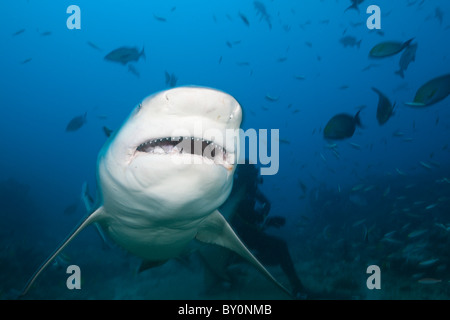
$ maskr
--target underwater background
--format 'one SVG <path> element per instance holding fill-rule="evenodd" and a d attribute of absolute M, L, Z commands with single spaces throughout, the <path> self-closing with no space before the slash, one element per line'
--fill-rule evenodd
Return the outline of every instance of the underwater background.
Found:
<path fill-rule="evenodd" d="M 450 97 L 428 106 L 412 107 L 404 104 L 413 101 L 417 90 L 428 81 L 450 72 L 450 2 L 442 0 L 403 0 L 389 1 L 311 0 L 209 1 L 205 0 L 97 1 L 17 1 L 1 1 L 0 37 L 2 44 L 0 99 L 1 110 L 0 207 L 0 299 L 13 299 L 37 268 L 86 214 L 80 198 L 82 184 L 86 182 L 95 190 L 96 160 L 98 152 L 106 139 L 105 130 L 118 128 L 136 104 L 149 95 L 173 86 L 194 85 L 217 88 L 234 96 L 244 109 L 243 129 L 278 129 L 280 136 L 279 169 L 277 175 L 265 176 L 261 189 L 272 203 L 270 215 L 286 217 L 286 226 L 269 231 L 286 240 L 300 278 L 316 299 L 450 299 Z M 284 299 L 269 282 L 248 265 L 239 266 L 243 275 L 240 287 L 205 295 L 203 288 L 203 267 L 194 252 L 183 261 L 172 260 L 160 267 L 138 273 L 139 260 L 116 248 L 105 250 L 94 227 L 84 230 L 64 251 L 64 255 L 43 273 L 25 299 Z M 402 52 L 378 60 L 368 56 L 372 48 L 385 41 L 405 42 L 411 38 L 418 45 L 414 60 L 410 61 L 403 78 L 397 74 Z M 350 138 L 334 141 L 324 138 L 323 129 L 334 115 L 344 113 L 354 116 L 360 110 L 361 125 Z M 108 53 L 123 46 L 145 49 L 145 56 L 127 65 L 103 59 Z M 373 87 L 384 93 L 395 107 L 388 121 L 381 126 L 377 121 L 378 96 Z M 78 264 L 82 272 L 82 290 L 67 290 L 66 265 Z M 368 30 L 366 8 L 376 4 L 381 10 L 381 30 Z M 366 271 L 369 265 L 378 265 L 381 271 L 381 289 L 368 289 L 366 282 L 370 275 Z M 69 29 L 66 24 L 71 14 L 65 11 L 72 4 L 81 9 L 81 29 Z M 267 268 L 282 283 L 288 282 L 278 266 Z M 73 130 L 65 130 L 73 118 L 79 122 Z M 441 84 L 435 90 L 450 90 L 449 85 Z"/>

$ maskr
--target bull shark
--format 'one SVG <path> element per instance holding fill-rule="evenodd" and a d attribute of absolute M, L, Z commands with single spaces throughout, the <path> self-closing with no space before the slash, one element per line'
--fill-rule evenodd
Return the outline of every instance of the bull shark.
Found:
<path fill-rule="evenodd" d="M 89 225 L 96 224 L 117 244 L 131 253 L 143 259 L 141 269 L 158 266 L 180 254 L 193 239 L 226 247 L 242 256 L 272 282 L 289 295 L 289 291 L 274 278 L 243 244 L 217 208 L 224 203 L 231 191 L 234 173 L 239 157 L 239 135 L 225 135 L 227 130 L 239 130 L 242 118 L 242 107 L 231 95 L 214 89 L 201 87 L 178 87 L 149 96 L 136 106 L 122 126 L 111 135 L 100 150 L 97 161 L 98 204 L 64 241 L 44 262 L 31 277 L 21 295 L 25 295 L 42 272 L 75 237 Z"/>

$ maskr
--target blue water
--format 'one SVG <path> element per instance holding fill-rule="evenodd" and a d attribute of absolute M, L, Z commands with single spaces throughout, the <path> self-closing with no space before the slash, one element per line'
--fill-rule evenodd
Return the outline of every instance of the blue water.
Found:
<path fill-rule="evenodd" d="M 324 1 L 262 0 L 271 19 L 271 26 L 257 14 L 253 1 L 32 1 L 19 0 L 1 2 L 0 38 L 2 43 L 0 89 L 1 118 L 0 201 L 0 299 L 10 299 L 15 289 L 20 290 L 34 270 L 85 215 L 80 198 L 81 184 L 86 181 L 94 190 L 97 153 L 106 139 L 101 127 L 117 129 L 136 104 L 150 94 L 166 89 L 165 72 L 174 73 L 178 78 L 177 86 L 194 85 L 217 88 L 235 96 L 244 110 L 243 129 L 278 129 L 281 137 L 278 174 L 265 177 L 261 188 L 272 203 L 271 216 L 285 216 L 288 222 L 282 229 L 269 231 L 286 239 L 301 279 L 319 298 L 380 299 L 450 299 L 450 259 L 447 248 L 450 241 L 450 163 L 450 96 L 433 106 L 414 109 L 403 104 L 413 100 L 416 90 L 427 81 L 450 72 L 450 3 L 446 1 L 363 1 L 359 11 L 346 9 L 351 3 L 346 0 Z M 190 269 L 174 262 L 141 275 L 133 274 L 137 260 L 115 250 L 105 252 L 94 228 L 89 228 L 65 251 L 73 264 L 85 264 L 83 289 L 75 292 L 65 288 L 65 269 L 48 269 L 30 293 L 30 298 L 57 299 L 93 299 L 253 298 L 252 292 L 212 296 L 201 295 L 202 267 L 197 260 Z M 374 45 L 386 40 L 405 41 L 411 38 L 419 45 L 415 61 L 410 64 L 403 79 L 396 74 L 401 53 L 379 60 L 370 59 L 367 54 Z M 353 137 L 339 142 L 325 141 L 322 131 L 329 119 L 337 113 L 355 114 L 360 105 L 366 105 L 360 115 L 363 128 L 357 128 Z M 103 60 L 107 53 L 121 46 L 145 48 L 146 59 L 133 63 L 141 77 L 128 71 L 127 66 Z M 370 88 L 375 86 L 397 104 L 394 115 L 381 127 L 376 120 L 377 96 Z M 381 33 L 366 28 L 366 8 L 373 3 L 381 8 Z M 372 264 L 380 265 L 383 283 L 381 290 L 368 290 L 366 268 Z M 81 8 L 81 29 L 68 29 L 66 8 L 73 3 Z M 87 122 L 77 131 L 65 132 L 67 122 L 87 111 Z M 343 46 L 339 40 L 348 34 L 362 40 L 360 48 Z M 270 268 L 276 277 L 285 282 L 284 274 L 276 267 Z M 70 204 L 78 204 L 75 212 L 63 214 Z M 258 298 L 278 298 L 265 290 Z M 435 284 L 423 284 L 420 279 L 437 279 Z M 442 24 L 435 15 L 438 7 L 443 14 Z M 439 259 L 429 267 L 422 265 L 431 259 Z M 239 16 L 240 12 L 249 20 L 249 27 Z M 249 271 L 257 281 L 266 281 Z M 377 65 L 366 71 L 361 71 L 371 64 Z M 172 289 L 174 283 L 181 289 L 176 292 Z M 182 279 L 174 278 L 176 273 L 183 274 Z M 414 237 L 417 230 L 427 231 Z"/>

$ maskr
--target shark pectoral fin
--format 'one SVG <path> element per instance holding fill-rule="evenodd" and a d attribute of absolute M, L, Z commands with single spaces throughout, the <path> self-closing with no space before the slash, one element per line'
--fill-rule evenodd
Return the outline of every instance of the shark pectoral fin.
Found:
<path fill-rule="evenodd" d="M 83 182 L 82 189 L 81 198 L 85 206 L 88 215 L 94 211 L 95 202 L 94 200 L 89 193 L 87 182 Z M 101 238 L 103 242 L 103 249 L 107 250 L 108 249 L 112 248 L 113 246 L 106 236 L 104 231 L 98 223 L 93 224 L 95 225 L 97 232 Z"/>
<path fill-rule="evenodd" d="M 148 269 L 160 266 L 166 263 L 169 260 L 153 261 L 147 260 L 143 260 L 138 270 L 138 273 L 140 273 Z"/>
<path fill-rule="evenodd" d="M 24 296 L 28 291 L 31 287 L 37 278 L 42 272 L 58 255 L 77 235 L 84 229 L 91 224 L 97 222 L 101 217 L 104 211 L 103 207 L 100 207 L 80 223 L 75 229 L 62 243 L 44 262 L 36 271 L 30 279 L 23 290 L 20 296 Z"/>
<path fill-rule="evenodd" d="M 231 227 L 219 211 L 216 210 L 203 221 L 196 236 L 197 240 L 207 243 L 214 244 L 227 248 L 235 252 L 244 258 L 270 280 L 291 297 L 291 293 L 270 274 L 266 269 L 253 255 L 245 246 L 234 232 Z"/>

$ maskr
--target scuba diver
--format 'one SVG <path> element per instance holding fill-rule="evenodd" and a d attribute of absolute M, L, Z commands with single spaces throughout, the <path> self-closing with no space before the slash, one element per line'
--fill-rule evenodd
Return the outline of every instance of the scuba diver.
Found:
<path fill-rule="evenodd" d="M 263 182 L 262 178 L 259 174 L 258 169 L 255 164 L 240 164 L 237 168 L 232 191 L 227 201 L 224 206 L 228 203 L 234 202 L 228 216 L 230 224 L 241 240 L 255 255 L 263 265 L 279 265 L 287 277 L 291 285 L 293 296 L 298 299 L 306 299 L 306 295 L 302 283 L 296 273 L 294 265 L 286 243 L 283 239 L 265 232 L 266 228 L 270 227 L 281 228 L 285 223 L 285 218 L 280 216 L 268 217 L 271 206 L 270 202 L 266 196 L 259 190 L 258 185 Z M 221 258 L 224 260 L 221 269 L 223 275 L 227 265 L 231 264 L 233 260 L 240 257 L 230 252 L 227 256 L 222 253 L 221 255 L 217 254 L 216 259 Z M 217 260 L 215 260 L 215 266 L 217 270 Z M 205 274 L 205 281 L 208 280 Z M 214 272 L 217 278 L 218 274 Z M 209 261 L 205 261 L 207 265 Z"/>

